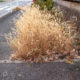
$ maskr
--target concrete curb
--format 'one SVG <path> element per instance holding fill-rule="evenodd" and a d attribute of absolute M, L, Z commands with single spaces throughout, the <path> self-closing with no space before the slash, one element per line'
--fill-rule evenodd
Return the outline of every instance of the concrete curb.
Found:
<path fill-rule="evenodd" d="M 64 63 L 71 64 L 80 63 L 80 59 L 73 59 L 72 61 L 62 60 L 56 60 L 52 62 L 42 62 L 45 63 L 58 63 L 56 62 L 60 63 Z M 3 63 L 26 63 L 27 65 L 27 63 L 31 64 L 35 62 L 27 62 L 20 60 L 12 60 L 6 59 L 8 60 L 0 60 L 0 64 Z M 38 63 L 37 62 L 37 64 L 38 64 Z"/>
<path fill-rule="evenodd" d="M 53 0 L 54 2 L 54 3 L 58 4 L 67 8 L 72 9 L 76 11 L 80 12 L 80 4 L 72 2 L 65 1 L 61 0 Z"/>

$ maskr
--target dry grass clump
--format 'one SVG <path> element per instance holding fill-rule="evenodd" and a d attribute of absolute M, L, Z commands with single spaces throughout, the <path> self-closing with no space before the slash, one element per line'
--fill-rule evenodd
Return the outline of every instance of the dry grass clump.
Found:
<path fill-rule="evenodd" d="M 17 7 L 12 10 L 14 11 L 18 11 L 22 9 L 18 7 Z"/>
<path fill-rule="evenodd" d="M 70 28 L 66 28 L 57 23 L 54 19 L 50 19 L 52 18 L 51 14 L 47 14 L 44 10 L 43 12 L 39 10 L 40 9 L 35 7 L 31 7 L 29 8 L 25 8 L 23 12 L 23 15 L 19 18 L 21 19 L 17 20 L 16 25 L 14 28 L 13 30 L 12 28 L 12 33 L 8 35 L 8 39 L 7 37 L 10 46 L 13 50 L 13 54 L 11 55 L 11 59 L 20 59 L 25 60 L 29 62 L 29 61 L 38 62 L 43 62 L 52 61 L 60 57 L 61 56 L 66 55 L 70 55 L 73 49 L 72 44 L 73 37 L 71 37 L 71 32 Z"/>

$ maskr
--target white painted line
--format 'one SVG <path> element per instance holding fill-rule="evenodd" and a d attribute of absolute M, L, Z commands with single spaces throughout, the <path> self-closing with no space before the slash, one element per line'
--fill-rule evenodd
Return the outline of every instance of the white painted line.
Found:
<path fill-rule="evenodd" d="M 1 10 L 8 8 L 10 6 L 6 6 L 1 8 L 0 9 Z"/>
<path fill-rule="evenodd" d="M 6 15 L 10 13 L 8 12 L 3 13 L 5 14 L 0 14 L 0 18 L 1 18 Z"/>
<path fill-rule="evenodd" d="M 19 7 L 26 6 L 24 5 L 29 6 L 34 2 L 31 0 L 16 0 L 14 1 L 13 1 L 0 5 L 0 18 L 1 18 L 6 15 L 12 12 L 14 8 Z M 25 5 L 25 3 L 26 3 L 26 4 Z"/>

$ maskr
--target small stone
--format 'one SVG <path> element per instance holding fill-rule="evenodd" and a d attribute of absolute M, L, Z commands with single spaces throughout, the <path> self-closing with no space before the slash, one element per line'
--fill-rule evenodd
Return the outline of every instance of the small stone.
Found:
<path fill-rule="evenodd" d="M 18 74 L 19 77 L 23 76 L 21 75 L 23 74 Z"/>

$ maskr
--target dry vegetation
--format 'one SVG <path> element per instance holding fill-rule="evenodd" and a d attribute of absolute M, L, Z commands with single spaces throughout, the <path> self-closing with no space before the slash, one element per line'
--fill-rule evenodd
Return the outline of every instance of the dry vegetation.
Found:
<path fill-rule="evenodd" d="M 22 9 L 18 7 L 17 7 L 13 9 L 13 13 L 15 11 L 18 11 Z"/>
<path fill-rule="evenodd" d="M 35 8 L 37 7 L 31 7 L 29 8 L 24 8 L 23 14 L 19 19 L 18 21 L 17 19 L 16 26 L 12 29 L 12 33 L 8 34 L 8 35 L 7 39 L 10 46 L 13 50 L 13 54 L 11 55 L 11 59 L 20 59 L 24 60 L 28 62 L 47 62 L 52 61 L 61 57 L 61 56 L 65 56 L 65 58 L 74 58 L 75 54 L 74 56 L 75 53 L 76 55 L 75 50 L 73 46 L 74 39 L 73 38 L 75 37 L 71 36 L 72 30 L 71 31 L 71 26 L 64 25 L 64 27 L 61 23 L 61 26 L 56 20 L 55 15 L 52 15 L 48 13 L 45 11 L 43 11 L 43 12 L 39 10 L 39 7 Z"/>

